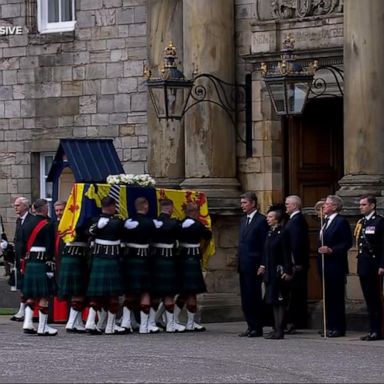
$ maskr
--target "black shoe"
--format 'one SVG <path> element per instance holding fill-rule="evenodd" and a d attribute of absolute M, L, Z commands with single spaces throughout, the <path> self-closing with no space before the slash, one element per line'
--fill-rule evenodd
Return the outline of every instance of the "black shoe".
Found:
<path fill-rule="evenodd" d="M 81 333 L 85 333 L 88 332 L 84 329 L 78 329 L 74 327 L 75 328 L 70 328 L 66 329 L 66 332 L 69 333 L 77 333 L 77 334 Z"/>
<path fill-rule="evenodd" d="M 329 331 L 327 337 L 331 338 L 340 337 L 344 337 L 345 335 L 345 333 L 344 332 L 340 332 L 340 331 L 335 330 L 333 331 Z"/>
<path fill-rule="evenodd" d="M 16 317 L 14 314 L 10 319 L 11 321 L 22 322 L 24 321 L 24 316 L 20 317 Z"/>
<path fill-rule="evenodd" d="M 252 330 L 250 331 L 249 332 L 248 337 L 261 337 L 263 336 L 263 332 L 261 331 Z"/>
<path fill-rule="evenodd" d="M 318 333 L 321 337 L 324 337 L 324 332 L 323 330 L 319 330 Z M 326 331 L 326 336 L 328 337 L 330 333 L 334 332 L 328 329 Z"/>
<path fill-rule="evenodd" d="M 365 341 L 373 341 L 380 340 L 383 338 L 378 333 L 374 332 L 370 333 L 365 336 L 360 337 L 360 340 Z"/>
<path fill-rule="evenodd" d="M 23 332 L 26 334 L 37 334 L 37 331 L 35 329 L 25 328 L 27 329 L 23 329 Z"/>
<path fill-rule="evenodd" d="M 240 337 L 248 337 L 250 332 L 249 328 L 248 330 L 247 328 L 246 330 L 238 335 Z"/>
<path fill-rule="evenodd" d="M 86 333 L 88 333 L 90 335 L 102 335 L 103 333 L 103 331 L 97 328 L 93 329 L 86 329 Z"/>
<path fill-rule="evenodd" d="M 275 332 L 273 332 L 263 337 L 266 339 L 271 339 L 273 340 L 284 339 L 284 334 L 280 334 Z"/>
<path fill-rule="evenodd" d="M 288 323 L 286 329 L 285 334 L 296 334 L 297 332 L 295 327 L 293 323 Z"/>

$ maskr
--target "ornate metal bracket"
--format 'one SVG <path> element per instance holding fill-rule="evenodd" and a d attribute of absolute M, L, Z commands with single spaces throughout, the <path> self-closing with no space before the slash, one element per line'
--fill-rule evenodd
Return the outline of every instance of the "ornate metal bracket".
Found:
<path fill-rule="evenodd" d="M 223 109 L 236 129 L 236 134 L 240 141 L 245 142 L 247 141 L 240 136 L 237 128 L 238 114 L 246 109 L 246 84 L 233 84 L 222 80 L 212 74 L 202 73 L 194 77 L 194 84 L 191 91 L 189 100 L 183 112 L 183 115 L 189 110 L 201 102 L 208 102 L 214 104 Z M 200 80 L 206 80 L 204 85 Z"/>
<path fill-rule="evenodd" d="M 315 76 L 315 77 L 312 83 L 308 97 L 310 99 L 321 97 L 343 97 L 344 95 L 343 87 L 342 86 L 344 82 L 344 72 L 341 68 L 331 65 L 322 65 L 317 68 L 316 74 L 320 73 L 323 70 L 329 71 L 335 81 L 331 83 L 328 80 L 328 82 L 322 77 Z M 337 87 L 338 93 L 333 92 L 330 89 L 333 85 Z"/>
<path fill-rule="evenodd" d="M 176 49 L 171 41 L 168 46 L 164 49 L 164 57 L 163 55 L 164 66 L 161 72 L 161 78 L 152 78 L 151 70 L 145 67 L 144 72 L 148 89 L 156 114 L 159 119 L 172 119 L 181 120 L 184 116 L 186 112 L 196 105 L 202 102 L 209 102 L 223 109 L 229 118 L 234 127 L 237 138 L 241 141 L 246 144 L 246 150 L 247 156 L 252 156 L 252 143 L 251 86 L 250 75 L 246 77 L 246 85 L 229 83 L 211 74 L 203 73 L 197 74 L 191 79 L 186 79 L 183 73 L 177 69 L 176 60 Z M 238 113 L 246 110 L 245 117 L 246 124 L 245 135 L 245 139 L 242 138 L 238 130 Z"/>

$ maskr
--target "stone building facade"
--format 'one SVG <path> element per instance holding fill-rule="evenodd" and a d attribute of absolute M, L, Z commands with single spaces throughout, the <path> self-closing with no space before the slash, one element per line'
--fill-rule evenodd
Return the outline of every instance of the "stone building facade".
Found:
<path fill-rule="evenodd" d="M 356 0 L 109 0 L 56 0 L 74 6 L 75 29 L 63 32 L 41 33 L 39 9 L 48 3 L 43 0 L 0 0 L 0 26 L 23 26 L 22 35 L 0 35 L 0 213 L 4 216 L 7 232 L 13 233 L 14 213 L 11 202 L 21 194 L 33 199 L 45 195 L 48 186 L 44 184 L 44 158 L 56 150 L 59 138 L 76 137 L 112 138 L 126 173 L 150 173 L 160 185 L 198 189 L 207 192 L 212 219 L 217 252 L 210 262 L 207 279 L 209 293 L 202 299 L 202 307 L 213 318 L 240 318 L 236 266 L 237 229 L 240 215 L 238 198 L 243 190 L 254 190 L 258 195 L 262 212 L 272 203 L 282 201 L 287 194 L 302 195 L 311 228 L 312 244 L 319 226 L 312 216 L 314 202 L 328 194 L 336 192 L 346 199 L 346 212 L 353 222 L 356 218 L 356 200 L 361 192 L 371 191 L 381 197 L 383 181 L 382 139 L 380 114 L 383 97 L 377 89 L 382 74 L 378 70 L 383 59 L 377 37 L 382 27 L 378 21 L 384 10 L 381 0 L 360 1 Z M 221 109 L 209 103 L 200 103 L 186 113 L 182 121 L 158 121 L 148 97 L 143 68 L 148 65 L 154 73 L 161 69 L 163 50 L 171 40 L 178 51 L 178 65 L 188 79 L 196 72 L 212 74 L 229 83 L 244 83 L 247 75 L 252 85 L 251 156 L 246 152 L 246 114 L 240 113 L 236 127 Z M 272 65 L 279 60 L 283 40 L 288 33 L 294 37 L 297 57 L 305 61 L 317 59 L 322 65 L 340 67 L 346 76 L 342 84 L 344 98 L 335 98 L 335 87 L 331 96 L 312 100 L 303 116 L 291 119 L 276 117 L 260 74 L 261 61 Z M 319 300 L 319 284 L 315 268 L 310 269 L 310 299 Z M 348 297 L 352 301 L 362 299 L 354 273 L 349 279 Z M 335 83 L 326 72 L 320 72 L 315 76 L 327 78 L 329 84 Z M 354 271 L 354 255 L 352 250 L 350 260 Z M 217 308 L 226 309 L 218 315 Z"/>

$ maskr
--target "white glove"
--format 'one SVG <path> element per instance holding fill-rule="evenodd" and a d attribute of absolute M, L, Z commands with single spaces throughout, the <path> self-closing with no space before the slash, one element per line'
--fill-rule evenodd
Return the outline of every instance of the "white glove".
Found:
<path fill-rule="evenodd" d="M 191 219 L 185 219 L 187 220 L 183 221 L 182 226 L 182 228 L 188 228 L 195 223 L 195 221 Z"/>
<path fill-rule="evenodd" d="M 127 229 L 132 229 L 136 228 L 139 224 L 139 222 L 138 221 L 134 221 L 131 219 L 127 219 L 124 225 L 124 227 Z"/>
<path fill-rule="evenodd" d="M 153 222 L 156 228 L 158 229 L 162 227 L 163 226 L 163 222 L 155 219 L 153 219 Z"/>
<path fill-rule="evenodd" d="M 3 250 L 7 248 L 8 244 L 9 243 L 5 240 L 1 240 L 1 244 L 0 245 L 1 249 L 3 249 Z"/>
<path fill-rule="evenodd" d="M 50 279 L 54 277 L 54 273 L 52 272 L 46 272 L 46 276 Z"/>
<path fill-rule="evenodd" d="M 97 228 L 101 229 L 105 227 L 108 223 L 110 219 L 108 218 L 102 217 L 98 220 L 97 227 Z"/>

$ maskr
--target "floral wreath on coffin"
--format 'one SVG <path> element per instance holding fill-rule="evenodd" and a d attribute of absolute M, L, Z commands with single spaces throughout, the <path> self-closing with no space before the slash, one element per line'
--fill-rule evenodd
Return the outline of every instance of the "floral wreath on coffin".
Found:
<path fill-rule="evenodd" d="M 116 175 L 109 175 L 106 180 L 108 184 L 113 185 L 134 185 L 144 187 L 153 187 L 157 184 L 156 183 L 155 179 L 153 178 L 148 174 L 120 174 Z"/>

